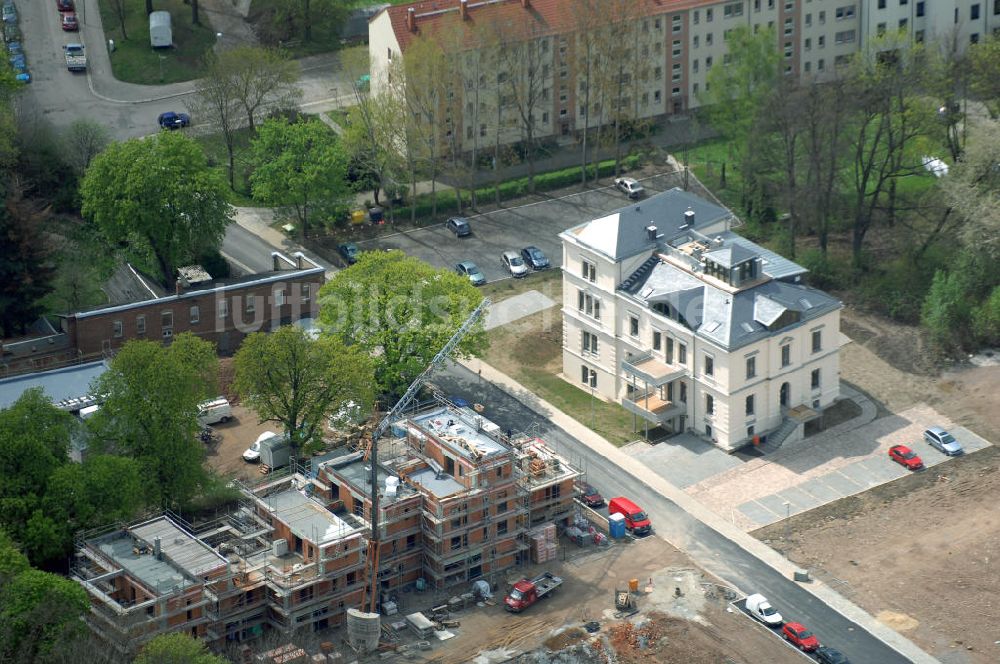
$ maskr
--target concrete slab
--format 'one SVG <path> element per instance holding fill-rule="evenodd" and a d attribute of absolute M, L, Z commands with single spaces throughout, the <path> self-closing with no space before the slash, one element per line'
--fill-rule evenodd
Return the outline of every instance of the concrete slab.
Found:
<path fill-rule="evenodd" d="M 824 476 L 824 484 L 839 493 L 839 497 L 850 495 L 863 489 L 863 486 L 840 471 L 835 471 Z"/>
<path fill-rule="evenodd" d="M 495 303 L 491 306 L 484 325 L 487 331 L 503 325 L 554 306 L 556 302 L 540 292 L 532 290 Z"/>
<path fill-rule="evenodd" d="M 798 486 L 792 486 L 778 493 L 777 496 L 790 503 L 791 503 L 791 513 L 794 514 L 807 511 L 821 504 L 818 499 L 805 491 Z"/>
<path fill-rule="evenodd" d="M 844 494 L 828 484 L 828 476 L 822 476 L 799 486 L 799 488 L 816 498 L 821 505 L 841 498 Z"/>
<path fill-rule="evenodd" d="M 737 509 L 744 515 L 755 523 L 758 528 L 775 522 L 779 519 L 775 514 L 755 501 L 749 501 L 738 506 Z"/>
<path fill-rule="evenodd" d="M 690 434 L 682 434 L 650 446 L 637 446 L 631 449 L 629 453 L 676 486 L 683 488 L 693 485 L 705 479 L 742 465 L 742 460 L 723 451 Z"/>
<path fill-rule="evenodd" d="M 786 512 L 785 502 L 790 502 L 776 494 L 772 494 L 758 498 L 757 501 L 760 505 L 772 512 L 775 516 L 776 520 L 785 518 Z"/>

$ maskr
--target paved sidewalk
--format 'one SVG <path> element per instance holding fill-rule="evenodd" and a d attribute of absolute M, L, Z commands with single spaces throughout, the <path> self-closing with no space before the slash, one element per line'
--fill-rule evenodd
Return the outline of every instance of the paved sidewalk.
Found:
<path fill-rule="evenodd" d="M 528 390 L 510 377 L 478 359 L 460 362 L 498 387 L 549 418 L 553 423 L 609 461 L 637 478 L 674 503 L 686 513 L 712 529 L 784 576 L 789 579 L 798 568 L 772 549 L 732 525 L 679 489 L 648 469 L 644 464 L 629 456 L 594 432 Z M 847 618 L 860 625 L 870 633 L 916 664 L 931 664 L 937 661 L 900 634 L 876 620 L 866 612 L 818 581 L 799 585 Z M 701 560 L 694 551 L 693 542 L 681 541 L 669 542 L 701 565 L 711 565 L 712 560 Z"/>
<path fill-rule="evenodd" d="M 266 208 L 235 207 L 235 223 L 255 235 L 268 244 L 289 255 L 297 252 L 301 252 L 312 260 L 326 269 L 326 278 L 330 279 L 339 270 L 312 252 L 306 249 L 283 233 L 271 227 L 270 224 L 273 219 L 273 209 Z"/>

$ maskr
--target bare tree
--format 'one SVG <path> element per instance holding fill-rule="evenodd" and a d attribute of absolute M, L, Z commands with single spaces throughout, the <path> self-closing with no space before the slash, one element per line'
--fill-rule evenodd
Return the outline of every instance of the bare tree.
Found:
<path fill-rule="evenodd" d="M 239 78 L 233 70 L 234 63 L 223 55 L 222 59 L 210 53 L 208 57 L 208 66 L 204 77 L 197 82 L 195 90 L 194 109 L 197 115 L 218 128 L 226 147 L 228 160 L 228 176 L 230 188 L 234 190 L 235 150 L 236 133 L 243 115 L 243 108 L 240 103 L 237 83 Z"/>
<path fill-rule="evenodd" d="M 234 98 L 243 110 L 248 128 L 254 133 L 257 120 L 271 112 L 296 108 L 302 93 L 297 84 L 300 74 L 299 65 L 277 50 L 252 46 L 241 46 L 219 53 L 214 65 L 219 75 L 227 78 Z"/>
<path fill-rule="evenodd" d="M 63 143 L 66 161 L 74 168 L 78 175 L 82 175 L 90 164 L 91 160 L 105 148 L 110 141 L 110 135 L 104 126 L 90 119 L 81 118 L 74 121 L 65 131 L 63 137 Z"/>
<path fill-rule="evenodd" d="M 124 40 L 128 40 L 126 28 L 126 20 L 128 12 L 128 0 L 108 0 L 114 15 L 118 20 L 119 26 Z M 146 0 L 147 14 L 152 12 L 151 0 Z"/>

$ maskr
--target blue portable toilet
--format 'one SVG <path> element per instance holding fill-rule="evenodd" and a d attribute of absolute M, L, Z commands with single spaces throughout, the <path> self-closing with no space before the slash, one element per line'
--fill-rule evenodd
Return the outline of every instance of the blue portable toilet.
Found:
<path fill-rule="evenodd" d="M 611 538 L 616 539 L 624 538 L 626 534 L 626 528 L 625 517 L 620 513 L 615 513 L 610 515 L 609 520 L 609 534 Z"/>

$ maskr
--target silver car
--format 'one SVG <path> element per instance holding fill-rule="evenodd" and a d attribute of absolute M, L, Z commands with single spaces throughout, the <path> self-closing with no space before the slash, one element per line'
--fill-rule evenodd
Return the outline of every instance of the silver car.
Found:
<path fill-rule="evenodd" d="M 502 255 L 502 262 L 504 266 L 514 278 L 525 277 L 529 271 L 528 267 L 523 258 L 515 251 L 505 251 Z"/>
<path fill-rule="evenodd" d="M 924 431 L 923 436 L 926 442 L 947 456 L 957 456 L 963 454 L 964 450 L 960 444 L 950 433 L 939 427 L 932 427 Z"/>

